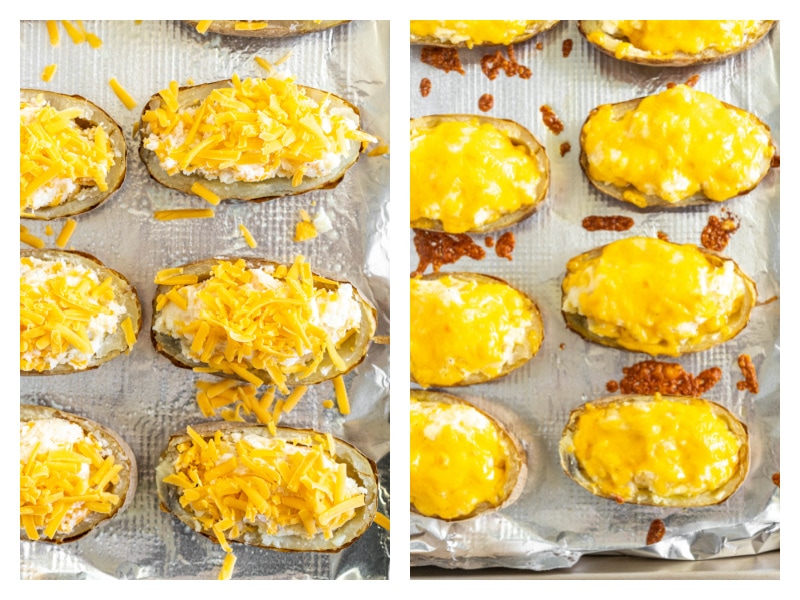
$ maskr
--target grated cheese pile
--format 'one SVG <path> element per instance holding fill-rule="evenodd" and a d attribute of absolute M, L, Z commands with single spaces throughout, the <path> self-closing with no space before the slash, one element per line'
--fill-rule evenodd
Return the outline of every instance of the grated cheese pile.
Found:
<path fill-rule="evenodd" d="M 52 369 L 61 364 L 68 364 L 78 369 L 86 368 L 90 359 L 96 354 L 106 337 L 116 331 L 125 312 L 124 306 L 115 301 L 115 295 L 110 276 L 100 282 L 96 273 L 87 267 L 79 264 L 70 265 L 61 260 L 43 260 L 31 257 L 20 257 L 20 370 L 39 372 Z"/>
<path fill-rule="evenodd" d="M 113 455 L 104 444 L 82 430 L 80 426 L 63 419 L 50 418 L 20 423 L 20 526 L 31 540 L 38 540 L 42 536 L 52 539 L 57 533 L 68 533 L 93 513 L 110 514 L 122 499 L 108 490 L 118 482 L 122 465 L 116 464 Z"/>
<path fill-rule="evenodd" d="M 29 102 L 20 102 L 20 210 L 60 205 L 70 199 L 83 187 L 96 186 L 101 192 L 108 189 L 106 179 L 109 171 L 115 163 L 115 155 L 107 131 L 100 125 L 83 129 L 76 123 L 76 119 L 88 119 L 81 108 L 70 108 L 59 111 L 52 106 L 40 95 Z"/>
<path fill-rule="evenodd" d="M 221 260 L 212 268 L 210 277 L 198 283 L 196 278 L 186 277 L 180 268 L 161 271 L 156 278 L 156 283 L 175 281 L 170 290 L 157 297 L 154 330 L 180 340 L 182 353 L 188 358 L 209 365 L 209 371 L 236 375 L 256 386 L 264 383 L 263 375 L 267 375 L 282 393 L 288 393 L 287 376 L 293 374 L 302 380 L 321 368 L 346 369 L 345 363 L 339 352 L 345 342 L 358 332 L 361 319 L 361 307 L 351 284 L 341 284 L 334 291 L 315 286 L 321 279 L 312 274 L 309 264 L 299 255 L 293 265 L 249 269 L 242 258 L 234 262 Z M 331 365 L 320 365 L 327 357 Z"/>
<path fill-rule="evenodd" d="M 304 177 L 316 178 L 330 174 L 337 168 L 354 142 L 375 141 L 372 137 L 358 129 L 355 115 L 351 108 L 332 108 L 329 95 L 319 103 L 307 96 L 305 91 L 287 74 L 276 74 L 266 79 L 252 78 L 242 80 L 234 74 L 230 87 L 215 89 L 203 99 L 190 106 L 180 107 L 178 84 L 174 80 L 168 88 L 160 92 L 161 106 L 144 114 L 145 131 L 144 146 L 156 154 L 163 168 L 171 175 L 179 173 L 200 175 L 226 183 L 262 181 L 278 177 L 291 178 L 293 186 L 299 186 Z"/>

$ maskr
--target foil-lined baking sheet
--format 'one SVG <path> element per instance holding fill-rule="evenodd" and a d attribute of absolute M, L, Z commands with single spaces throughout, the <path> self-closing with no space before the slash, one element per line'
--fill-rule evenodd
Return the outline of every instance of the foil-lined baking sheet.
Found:
<path fill-rule="evenodd" d="M 62 27 L 60 45 L 51 46 L 44 20 L 20 23 L 21 86 L 84 96 L 102 107 L 123 127 L 129 149 L 127 178 L 121 190 L 100 208 L 76 218 L 78 225 L 67 247 L 91 253 L 129 278 L 138 291 L 143 307 L 143 329 L 130 355 L 119 357 L 93 371 L 65 376 L 21 377 L 21 402 L 48 405 L 88 417 L 117 431 L 132 447 L 139 464 L 139 486 L 130 508 L 81 540 L 61 547 L 45 543 L 20 542 L 21 578 L 215 579 L 225 555 L 219 545 L 191 531 L 174 517 L 159 510 L 154 468 L 170 434 L 204 420 L 195 402 L 196 381 L 214 378 L 174 367 L 165 357 L 156 354 L 149 339 L 155 273 L 160 269 L 214 256 L 254 256 L 289 263 L 302 253 L 317 273 L 352 282 L 378 309 L 378 336 L 389 336 L 388 155 L 362 156 L 338 187 L 260 203 L 224 202 L 216 207 L 214 218 L 158 222 L 153 211 L 176 208 L 208 208 L 205 200 L 164 188 L 151 179 L 138 155 L 139 140 L 132 131 L 148 98 L 176 79 L 180 85 L 267 74 L 254 60 L 257 55 L 273 64 L 290 55 L 277 69 L 291 72 L 299 84 L 328 90 L 360 108 L 362 129 L 386 142 L 389 134 L 389 90 L 388 21 L 355 21 L 307 36 L 267 39 L 204 35 L 180 21 L 84 21 L 85 28 L 102 39 L 102 48 L 73 44 Z M 330 381 L 311 387 L 295 409 L 281 418 L 280 425 L 316 429 L 348 441 L 378 463 L 380 480 L 379 511 L 389 516 L 389 346 L 373 343 L 364 362 L 344 378 L 352 407 L 349 416 L 323 407 L 323 400 L 336 398 Z M 237 545 L 234 578 L 311 579 L 379 579 L 388 578 L 389 534 L 374 523 L 356 543 L 338 554 L 284 553 Z M 292 241 L 302 208 L 313 217 L 325 212 L 332 229 L 305 243 Z M 23 221 L 30 231 L 53 247 L 64 220 L 53 221 L 54 236 L 47 236 L 45 222 Z M 127 110 L 108 85 L 114 76 L 139 104 L 134 110 Z M 237 226 L 244 223 L 259 245 L 251 250 Z M 56 76 L 47 84 L 39 78 L 45 66 L 57 64 Z"/>
<path fill-rule="evenodd" d="M 503 422 L 525 447 L 529 472 L 521 498 L 505 508 L 461 522 L 449 522 L 411 514 L 411 565 L 462 568 L 504 567 L 539 570 L 570 567 L 586 554 L 607 552 L 676 559 L 704 559 L 765 552 L 780 547 L 780 493 L 772 478 L 779 470 L 780 367 L 779 301 L 779 169 L 773 169 L 753 192 L 720 204 L 666 211 L 640 210 L 602 195 L 590 185 L 579 167 L 579 130 L 591 109 L 601 104 L 624 101 L 663 90 L 669 82 L 682 83 L 698 74 L 696 88 L 756 114 L 771 127 L 775 143 L 780 149 L 780 23 L 755 48 L 721 62 L 685 68 L 655 68 L 624 63 L 598 52 L 579 35 L 576 21 L 564 21 L 551 30 L 513 47 L 518 63 L 533 70 L 529 80 L 500 74 L 492 81 L 481 70 L 481 58 L 505 47 L 459 49 L 465 75 L 439 70 L 420 61 L 421 46 L 411 46 L 411 117 L 451 113 L 478 114 L 514 120 L 530 130 L 546 147 L 552 167 L 549 196 L 533 216 L 509 229 L 517 242 L 510 261 L 499 257 L 487 246 L 484 260 L 462 259 L 441 271 L 474 271 L 501 277 L 533 298 L 543 314 L 545 333 L 543 347 L 529 363 L 498 381 L 451 390 Z M 568 258 L 626 236 L 666 234 L 672 242 L 701 244 L 701 234 L 711 215 L 724 218 L 723 209 L 738 217 L 740 225 L 723 254 L 735 259 L 757 284 L 759 302 L 746 329 L 734 340 L 706 351 L 664 361 L 677 362 L 693 375 L 713 366 L 721 367 L 723 377 L 704 397 L 727 407 L 749 426 L 751 447 L 751 469 L 742 487 L 722 505 L 691 509 L 664 508 L 621 504 L 598 498 L 568 479 L 559 464 L 558 443 L 571 410 L 591 400 L 607 396 L 606 382 L 623 378 L 622 368 L 650 357 L 590 344 L 566 328 L 560 312 L 561 284 Z M 592 215 L 625 215 L 635 220 L 633 228 L 623 233 L 582 229 L 582 218 Z M 753 357 L 761 390 L 756 395 L 736 389 L 743 377 L 736 360 L 743 352 Z M 558 136 L 544 125 L 540 108 L 548 104 L 565 126 Z M 647 531 L 654 519 L 663 519 L 667 530 L 662 542 L 646 546 Z M 485 94 L 492 94 L 494 107 L 481 113 L 478 100 Z M 429 95 L 422 96 L 419 86 L 424 77 L 431 81 Z M 419 260 L 412 246 L 411 269 Z M 569 142 L 571 149 L 562 156 L 562 143 Z M 565 41 L 572 40 L 572 50 L 566 55 Z M 485 236 L 472 236 L 483 247 Z"/>

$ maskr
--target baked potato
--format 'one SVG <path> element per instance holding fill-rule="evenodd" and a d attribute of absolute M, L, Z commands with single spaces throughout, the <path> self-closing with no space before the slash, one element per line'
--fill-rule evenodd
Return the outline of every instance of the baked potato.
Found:
<path fill-rule="evenodd" d="M 567 264 L 567 271 L 562 283 L 562 314 L 568 327 L 589 341 L 614 348 L 651 354 L 675 356 L 704 350 L 732 339 L 745 328 L 757 299 L 756 285 L 733 260 L 690 244 L 681 245 L 655 238 L 633 237 L 619 240 L 572 258 Z"/>
<path fill-rule="evenodd" d="M 93 369 L 132 349 L 141 327 L 141 305 L 135 289 L 122 274 L 105 266 L 102 262 L 90 254 L 74 251 L 41 249 L 20 251 L 20 375 L 43 375 L 66 374 Z"/>
<path fill-rule="evenodd" d="M 747 427 L 728 410 L 720 405 L 703 399 L 681 396 L 656 396 L 613 396 L 587 403 L 572 411 L 559 444 L 560 463 L 568 477 L 595 495 L 621 502 L 646 505 L 677 507 L 696 507 L 718 504 L 730 497 L 743 482 L 749 470 L 749 440 Z"/>
<path fill-rule="evenodd" d="M 410 27 L 410 44 L 435 46 L 468 47 L 490 45 L 509 45 L 525 41 L 555 26 L 560 21 L 509 21 L 491 20 L 461 21 L 411 20 Z"/>
<path fill-rule="evenodd" d="M 583 125 L 580 137 L 580 163 L 590 183 L 603 193 L 642 208 L 651 207 L 670 208 L 724 201 L 752 191 L 769 171 L 775 150 L 769 127 L 752 114 L 685 85 L 678 85 L 660 93 L 615 104 L 602 105 L 592 110 Z"/>
<path fill-rule="evenodd" d="M 77 215 L 95 208 L 112 196 L 122 186 L 126 173 L 127 146 L 120 126 L 102 109 L 83 97 L 33 89 L 20 89 L 20 145 L 21 149 L 20 196 L 20 218 L 46 220 Z"/>
<path fill-rule="evenodd" d="M 171 436 L 156 468 L 156 482 L 161 508 L 177 517 L 197 532 L 221 544 L 226 551 L 231 551 L 228 541 L 282 551 L 338 552 L 353 543 L 371 524 L 377 511 L 378 480 L 376 464 L 345 441 L 309 430 L 278 427 L 273 435 L 267 427 L 230 422 L 202 423 Z M 217 502 L 205 500 L 212 494 Z"/>
<path fill-rule="evenodd" d="M 496 419 L 459 397 L 441 392 L 411 390 L 410 491 L 412 512 L 448 521 L 463 520 L 509 505 L 520 495 L 527 476 L 526 456 L 520 443 Z"/>
<path fill-rule="evenodd" d="M 376 310 L 351 284 L 332 280 L 313 273 L 301 256 L 291 266 L 256 258 L 212 258 L 160 272 L 156 279 L 158 286 L 154 301 L 151 337 L 155 349 L 180 368 L 210 367 L 216 375 L 241 379 L 260 386 L 264 382 L 275 384 L 285 394 L 291 386 L 319 383 L 347 373 L 364 359 L 377 326 Z"/>
<path fill-rule="evenodd" d="M 411 192 L 410 201 L 411 227 L 453 233 L 483 233 L 506 227 L 523 220 L 533 214 L 546 196 L 549 185 L 550 166 L 545 148 L 529 131 L 514 121 L 475 115 L 434 115 L 411 120 Z"/>
<path fill-rule="evenodd" d="M 543 323 L 538 307 L 532 299 L 503 280 L 492 276 L 475 273 L 434 273 L 410 280 L 410 360 L 411 381 L 425 388 L 431 386 L 463 386 L 486 382 L 508 374 L 526 363 L 538 352 L 544 337 Z"/>
<path fill-rule="evenodd" d="M 135 457 L 130 447 L 117 433 L 93 421 L 70 413 L 47 407 L 21 404 L 20 409 L 20 540 L 39 540 L 58 544 L 76 541 L 126 509 L 134 497 L 137 486 L 137 466 Z M 85 465 L 76 473 L 68 468 L 70 462 Z"/>
<path fill-rule="evenodd" d="M 707 63 L 724 59 L 749 49 L 761 40 L 770 30 L 777 21 L 699 21 L 695 20 L 673 21 L 604 21 L 582 20 L 578 22 L 579 31 L 589 43 L 604 53 L 624 61 L 645 65 L 679 67 Z"/>
<path fill-rule="evenodd" d="M 324 30 L 349 22 L 340 20 L 275 20 L 253 21 L 213 20 L 205 32 L 244 37 L 271 38 L 280 38 L 306 34 Z M 201 21 L 185 21 L 195 29 Z"/>
<path fill-rule="evenodd" d="M 192 185 L 199 184 L 222 200 L 233 199 L 258 202 L 279 197 L 335 187 L 359 158 L 362 142 L 376 141 L 360 129 L 359 111 L 354 105 L 328 92 L 298 85 L 288 76 L 278 75 L 263 79 L 240 79 L 234 75 L 233 79 L 180 88 L 173 80 L 170 87 L 152 96 L 146 105 L 139 125 L 140 143 L 139 153 L 153 179 L 166 187 L 193 194 Z M 198 110 L 208 127 L 199 128 Z"/>

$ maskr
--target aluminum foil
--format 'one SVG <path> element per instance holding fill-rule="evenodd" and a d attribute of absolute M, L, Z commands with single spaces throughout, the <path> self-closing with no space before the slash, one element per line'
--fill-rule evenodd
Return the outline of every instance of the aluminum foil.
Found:
<path fill-rule="evenodd" d="M 139 464 L 139 486 L 130 509 L 78 542 L 59 547 L 44 543 L 20 542 L 21 578 L 95 579 L 215 578 L 225 554 L 216 543 L 196 534 L 172 516 L 159 510 L 154 468 L 170 434 L 204 419 L 195 403 L 196 380 L 212 378 L 174 367 L 165 357 L 156 354 L 149 340 L 155 272 L 160 269 L 218 255 L 256 256 L 289 263 L 299 254 L 305 255 L 316 272 L 352 282 L 376 306 L 379 317 L 378 336 L 389 333 L 388 156 L 362 156 L 337 188 L 256 204 L 232 201 L 218 205 L 214 219 L 157 222 L 152 215 L 157 209 L 209 207 L 204 200 L 167 189 L 152 181 L 139 157 L 133 128 L 147 99 L 176 79 L 181 85 L 229 79 L 236 72 L 241 78 L 266 74 L 254 59 L 258 55 L 273 63 L 292 52 L 278 69 L 290 71 L 300 84 L 331 91 L 360 107 L 363 130 L 389 141 L 388 21 L 357 21 L 310 35 L 272 40 L 200 34 L 179 21 L 85 21 L 84 26 L 104 42 L 99 49 L 73 44 L 62 28 L 59 47 L 51 47 L 44 21 L 20 23 L 21 86 L 84 96 L 104 108 L 122 125 L 129 146 L 128 173 L 123 188 L 101 207 L 80 217 L 68 247 L 94 254 L 108 266 L 126 275 L 137 288 L 144 308 L 143 329 L 132 352 L 89 372 L 62 376 L 21 378 L 21 402 L 49 405 L 93 419 L 117 431 L 133 448 Z M 348 417 L 322 406 L 323 400 L 336 398 L 330 381 L 312 386 L 294 410 L 281 418 L 281 425 L 312 428 L 347 440 L 379 464 L 380 488 L 379 512 L 389 515 L 389 346 L 373 344 L 365 361 L 345 378 L 352 409 Z M 355 544 L 338 554 L 282 553 L 237 545 L 234 578 L 317 579 L 382 579 L 388 577 L 389 533 L 374 524 Z M 292 241 L 301 208 L 313 216 L 325 211 L 333 229 L 307 242 Z M 107 83 L 115 76 L 140 105 L 127 111 Z M 54 247 L 55 236 L 46 235 L 44 222 L 24 221 L 30 231 Z M 245 223 L 259 245 L 251 250 L 238 230 Z M 57 64 L 56 76 L 47 84 L 39 78 L 45 65 Z M 56 236 L 64 221 L 54 221 Z"/>
<path fill-rule="evenodd" d="M 517 239 L 512 261 L 500 258 L 489 247 L 483 260 L 462 259 L 441 271 L 474 271 L 501 277 L 536 300 L 544 317 L 545 340 L 538 354 L 526 366 L 495 382 L 451 390 L 499 419 L 524 444 L 530 472 L 521 497 L 508 507 L 466 521 L 449 523 L 415 514 L 411 516 L 411 565 L 466 569 L 498 567 L 543 570 L 572 566 L 585 554 L 607 552 L 676 559 L 704 559 L 765 552 L 780 547 L 780 493 L 771 476 L 779 471 L 780 358 L 779 300 L 755 307 L 749 326 L 734 340 L 703 352 L 672 359 L 693 375 L 713 366 L 721 367 L 724 376 L 704 397 L 727 407 L 749 426 L 751 438 L 751 470 L 744 485 L 720 506 L 690 509 L 621 505 L 596 497 L 565 477 L 559 462 L 558 442 L 571 410 L 589 400 L 607 396 L 606 382 L 623 378 L 622 368 L 650 357 L 593 345 L 567 329 L 560 314 L 561 284 L 568 258 L 626 236 L 666 233 L 671 241 L 698 244 L 709 217 L 727 209 L 742 222 L 723 254 L 732 257 L 756 281 L 760 303 L 779 295 L 779 170 L 773 169 L 755 191 L 726 203 L 668 211 L 640 210 L 602 195 L 589 185 L 579 166 L 579 131 L 591 109 L 603 103 L 619 102 L 663 90 L 668 82 L 682 83 L 699 74 L 696 88 L 756 114 L 771 127 L 775 142 L 780 149 L 780 24 L 762 42 L 747 52 L 718 63 L 684 68 L 655 68 L 628 64 L 599 53 L 581 37 L 573 20 L 514 47 L 518 63 L 531 68 L 532 78 L 507 77 L 502 71 L 492 82 L 481 72 L 481 57 L 504 47 L 458 50 L 465 74 L 443 72 L 421 62 L 419 46 L 411 46 L 411 117 L 448 113 L 471 113 L 515 120 L 530 130 L 546 146 L 552 169 L 549 195 L 536 214 L 509 229 Z M 635 226 L 625 233 L 584 230 L 580 222 L 588 215 L 623 215 L 633 218 Z M 736 360 L 741 353 L 750 354 L 757 369 L 761 392 L 755 395 L 737 389 L 736 383 L 743 379 Z M 548 104 L 564 124 L 564 131 L 557 136 L 544 125 L 539 109 Z M 667 530 L 663 541 L 647 547 L 645 542 L 651 521 L 662 518 Z M 478 108 L 479 97 L 487 93 L 494 97 L 494 108 L 483 114 Z M 429 96 L 422 97 L 419 84 L 424 77 L 432 81 Z M 573 49 L 565 58 L 563 41 L 572 39 Z M 562 156 L 559 148 L 568 141 L 572 149 Z M 419 259 L 411 247 L 412 270 Z M 484 236 L 473 236 L 477 244 L 484 246 Z"/>

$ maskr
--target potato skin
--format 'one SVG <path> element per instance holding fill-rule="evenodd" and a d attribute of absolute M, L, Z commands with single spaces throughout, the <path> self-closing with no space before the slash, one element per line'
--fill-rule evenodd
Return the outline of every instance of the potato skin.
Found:
<path fill-rule="evenodd" d="M 524 146 L 529 152 L 532 159 L 536 161 L 542 174 L 542 178 L 539 183 L 536 190 L 536 196 L 532 202 L 511 213 L 505 214 L 495 220 L 469 230 L 464 233 L 485 233 L 509 227 L 530 217 L 545 199 L 548 193 L 550 177 L 550 164 L 546 149 L 532 133 L 521 125 L 511 120 L 494 118 L 481 115 L 454 114 L 434 115 L 419 118 L 411 119 L 410 124 L 411 131 L 422 128 L 430 128 L 444 122 L 469 122 L 476 119 L 481 124 L 486 123 L 490 124 L 500 131 L 508 135 L 514 145 Z M 435 231 L 444 231 L 442 221 L 438 219 L 420 218 L 411 221 L 411 228 Z"/>
<path fill-rule="evenodd" d="M 96 272 L 101 281 L 106 277 L 111 277 L 115 295 L 126 310 L 120 322 L 127 316 L 131 318 L 134 334 L 137 338 L 141 328 L 142 318 L 141 304 L 135 288 L 123 274 L 107 267 L 98 259 L 92 255 L 86 252 L 49 249 L 20 250 L 20 258 L 31 257 L 43 260 L 63 260 L 69 264 L 77 264 L 82 265 Z M 59 365 L 48 371 L 20 371 L 21 376 L 57 375 L 81 372 L 96 368 L 121 354 L 126 354 L 130 351 L 122 328 L 118 327 L 116 331 L 105 340 L 98 352 L 89 362 L 86 368 L 78 370 L 71 365 L 65 364 Z"/>
<path fill-rule="evenodd" d="M 354 518 L 335 531 L 333 537 L 327 540 L 320 534 L 309 540 L 303 536 L 292 535 L 284 536 L 271 536 L 266 540 L 256 540 L 257 533 L 246 527 L 237 539 L 225 537 L 231 541 L 284 552 L 312 552 L 331 553 L 338 552 L 354 543 L 371 525 L 377 511 L 378 483 L 377 465 L 353 446 L 335 437 L 336 458 L 343 459 L 347 465 L 348 476 L 355 478 L 360 486 L 366 489 L 365 506 L 358 508 Z M 177 445 L 190 439 L 184 431 L 171 435 L 167 446 L 161 454 L 156 470 L 156 484 L 161 510 L 170 513 L 202 535 L 216 541 L 215 534 L 207 529 L 191 514 L 180 505 L 180 494 L 177 486 L 164 483 L 163 479 L 174 471 L 173 464 L 177 454 Z M 236 432 L 251 433 L 265 437 L 277 437 L 286 440 L 298 440 L 309 435 L 326 435 L 312 430 L 277 427 L 275 436 L 271 434 L 266 426 L 252 425 L 224 421 L 200 423 L 192 427 L 202 438 L 212 438 L 217 430 L 225 434 Z"/>
<path fill-rule="evenodd" d="M 603 21 L 591 20 L 578 20 L 578 30 L 590 44 L 602 52 L 619 60 L 643 65 L 665 67 L 680 67 L 704 64 L 725 59 L 747 50 L 756 44 L 767 35 L 777 21 L 761 21 L 757 31 L 748 37 L 741 46 L 722 52 L 712 48 L 707 49 L 697 54 L 692 54 L 681 52 L 668 55 L 660 55 L 644 50 L 632 47 L 623 57 L 619 58 L 614 54 L 619 44 L 627 42 L 627 38 L 616 37 L 609 34 L 603 34 L 601 41 L 591 41 L 588 36 L 596 31 L 601 31 Z"/>
<path fill-rule="evenodd" d="M 557 20 L 533 21 L 527 25 L 525 31 L 514 38 L 508 45 L 520 43 L 528 40 L 535 36 L 556 26 L 560 22 Z M 466 41 L 455 43 L 444 41 L 432 36 L 418 36 L 414 34 L 410 34 L 410 43 L 413 45 L 421 45 L 445 47 L 450 47 L 465 48 L 469 46 Z M 473 44 L 473 46 L 503 45 L 486 42 L 481 44 Z"/>
<path fill-rule="evenodd" d="M 702 403 L 711 407 L 714 414 L 725 421 L 731 431 L 742 443 L 739 452 L 739 464 L 736 473 L 721 488 L 695 496 L 661 497 L 648 490 L 640 490 L 634 498 L 625 502 L 632 504 L 687 508 L 713 505 L 722 503 L 734 493 L 744 481 L 749 470 L 750 459 L 749 436 L 747 427 L 727 409 L 716 403 L 704 399 L 681 396 L 662 396 L 660 401 L 655 396 L 639 395 L 615 396 L 598 399 L 580 406 L 572 411 L 559 444 L 559 454 L 562 468 L 567 477 L 597 496 L 621 502 L 620 498 L 610 495 L 604 494 L 582 469 L 579 462 L 571 450 L 578 419 L 586 410 L 586 405 L 603 406 L 612 406 L 633 403 L 673 402 L 680 403 Z"/>
<path fill-rule="evenodd" d="M 116 464 L 121 464 L 123 468 L 119 474 L 120 481 L 110 491 L 120 497 L 120 504 L 109 514 L 93 513 L 68 533 L 58 533 L 51 539 L 41 537 L 39 541 L 57 544 L 73 542 L 83 537 L 115 516 L 122 513 L 132 501 L 136 491 L 138 482 L 138 472 L 136 458 L 129 445 L 114 431 L 89 419 L 70 413 L 44 406 L 21 404 L 20 409 L 20 423 L 51 418 L 63 419 L 80 426 L 84 431 L 104 440 L 109 446 L 114 456 Z M 20 528 L 20 539 L 30 541 L 24 529 Z"/>
<path fill-rule="evenodd" d="M 240 21 L 230 20 L 216 20 L 211 23 L 206 33 L 214 33 L 231 36 L 258 38 L 278 38 L 289 37 L 317 32 L 350 22 L 346 20 L 325 20 L 317 22 L 313 20 L 267 20 L 267 28 L 252 30 L 236 30 L 235 25 Z M 200 21 L 186 21 L 184 22 L 195 28 Z"/>
<path fill-rule="evenodd" d="M 57 206 L 23 210 L 20 214 L 21 218 L 36 220 L 48 220 L 79 215 L 99 206 L 111 197 L 123 184 L 126 174 L 127 147 L 121 127 L 107 112 L 80 95 L 67 95 L 43 90 L 29 89 L 20 89 L 20 101 L 28 101 L 41 94 L 48 103 L 59 111 L 69 108 L 82 108 L 89 116 L 89 123 L 87 127 L 102 125 L 108 134 L 112 149 L 119 153 L 109 171 L 107 179 L 108 189 L 103 193 L 94 186 L 81 188 L 73 198 Z"/>

